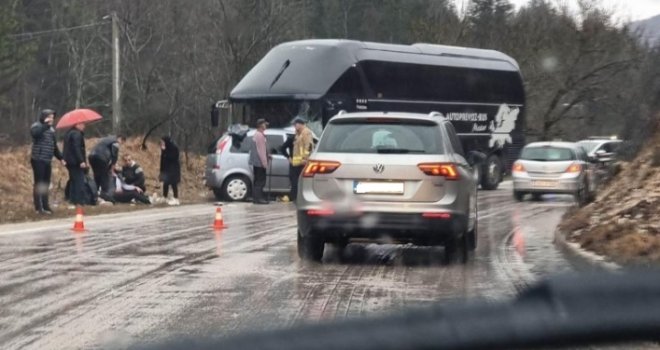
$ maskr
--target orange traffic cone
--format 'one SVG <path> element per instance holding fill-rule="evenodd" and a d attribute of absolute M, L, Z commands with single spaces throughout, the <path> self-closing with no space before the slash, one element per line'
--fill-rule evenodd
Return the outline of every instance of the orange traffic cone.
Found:
<path fill-rule="evenodd" d="M 76 215 L 74 225 L 72 229 L 75 232 L 84 232 L 86 231 L 84 227 L 83 216 L 83 212 L 82 207 L 77 207 L 76 210 Z"/>
<path fill-rule="evenodd" d="M 215 218 L 213 226 L 214 230 L 221 230 L 225 228 L 227 228 L 227 226 L 225 226 L 222 214 L 222 208 L 218 207 L 216 210 Z"/>

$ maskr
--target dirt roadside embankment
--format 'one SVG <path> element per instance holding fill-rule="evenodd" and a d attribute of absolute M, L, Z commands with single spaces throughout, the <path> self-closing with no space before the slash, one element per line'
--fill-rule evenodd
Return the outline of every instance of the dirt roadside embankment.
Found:
<path fill-rule="evenodd" d="M 582 208 L 569 210 L 559 228 L 569 241 L 579 243 L 582 248 L 611 259 L 615 262 L 625 265 L 660 265 L 660 127 L 633 161 L 621 164 L 621 171 L 599 194 L 595 202 Z"/>
<path fill-rule="evenodd" d="M 66 209 L 67 204 L 64 200 L 64 188 L 68 179 L 68 175 L 66 169 L 54 159 L 52 164 L 53 170 L 51 181 L 50 200 L 54 215 L 50 216 L 37 215 L 34 211 L 32 201 L 32 189 L 33 177 L 30 162 L 30 144 L 16 147 L 4 148 L 0 154 L 0 223 L 31 221 L 56 217 L 64 217 L 72 215 L 74 211 Z M 181 152 L 182 180 L 179 186 L 180 198 L 182 203 L 195 203 L 208 201 L 212 200 L 212 195 L 204 185 L 203 180 L 205 161 L 205 156 L 189 153 L 187 155 Z M 151 195 L 154 191 L 162 197 L 162 184 L 158 180 L 160 161 L 160 149 L 157 140 L 147 142 L 147 150 L 142 150 L 140 146 L 142 137 L 130 137 L 122 147 L 120 154 L 120 159 L 123 154 L 129 154 L 145 169 L 147 193 Z M 85 214 L 106 213 L 132 210 L 143 208 L 143 205 L 118 204 L 113 206 L 90 206 L 85 208 Z M 85 141 L 88 153 L 99 139 L 95 138 Z"/>

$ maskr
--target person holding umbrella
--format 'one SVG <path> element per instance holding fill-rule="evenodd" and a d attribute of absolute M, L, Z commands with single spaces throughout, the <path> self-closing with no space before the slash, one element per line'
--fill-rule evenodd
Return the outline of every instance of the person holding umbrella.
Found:
<path fill-rule="evenodd" d="M 31 164 L 33 171 L 34 179 L 33 198 L 35 210 L 38 214 L 53 214 L 49 204 L 49 191 L 52 168 L 51 163 L 53 157 L 57 158 L 64 166 L 66 164 L 56 142 L 55 131 L 53 127 L 55 116 L 55 111 L 50 109 L 45 109 L 40 112 L 39 120 L 32 125 L 30 130 L 33 141 L 31 152 Z"/>
<path fill-rule="evenodd" d="M 102 119 L 98 113 L 88 109 L 76 109 L 66 114 L 61 118 L 56 127 L 58 129 L 70 128 L 65 135 L 64 140 L 64 158 L 69 175 L 70 185 L 69 201 L 73 205 L 82 205 L 86 204 L 85 183 L 85 173 L 88 169 L 88 165 L 86 161 L 86 152 L 84 138 L 84 134 L 85 124 Z M 73 206 L 68 207 L 73 209 Z"/>
<path fill-rule="evenodd" d="M 84 138 L 85 123 L 78 123 L 65 134 L 64 143 L 64 158 L 69 175 L 70 189 L 69 200 L 72 205 L 82 205 L 86 204 L 85 185 L 85 171 L 89 168 L 86 159 L 86 152 Z"/>
<path fill-rule="evenodd" d="M 166 200 L 168 205 L 179 205 L 180 203 L 178 197 L 178 184 L 180 181 L 181 172 L 180 167 L 180 153 L 178 148 L 168 135 L 161 138 L 161 148 L 160 173 L 159 177 L 163 184 L 163 195 Z M 169 192 L 169 187 L 171 187 L 173 192 L 173 199 L 167 200 Z"/>

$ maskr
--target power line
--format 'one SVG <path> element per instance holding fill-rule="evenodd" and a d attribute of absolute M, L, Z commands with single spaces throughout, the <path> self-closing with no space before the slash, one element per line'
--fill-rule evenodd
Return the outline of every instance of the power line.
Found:
<path fill-rule="evenodd" d="M 48 34 L 62 32 L 99 26 L 111 23 L 107 21 L 102 22 L 98 22 L 77 26 L 40 31 L 20 33 L 16 34 L 10 34 L 6 37 L 21 39 L 27 39 Z"/>

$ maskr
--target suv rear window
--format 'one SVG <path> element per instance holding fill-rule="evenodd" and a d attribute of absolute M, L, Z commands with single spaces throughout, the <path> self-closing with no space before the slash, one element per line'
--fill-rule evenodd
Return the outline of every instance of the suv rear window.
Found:
<path fill-rule="evenodd" d="M 438 125 L 430 122 L 388 121 L 350 120 L 330 123 L 324 133 L 318 148 L 318 152 L 353 153 L 381 153 L 404 154 L 443 154 L 442 140 Z"/>
<path fill-rule="evenodd" d="M 575 160 L 576 156 L 574 151 L 568 148 L 555 147 L 549 146 L 545 146 L 541 147 L 527 147 L 523 149 L 522 153 L 520 158 L 524 160 L 541 161 L 566 161 Z"/>

